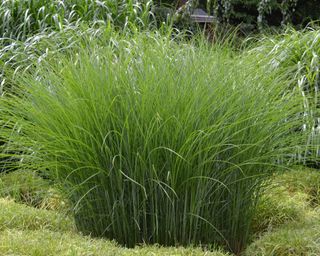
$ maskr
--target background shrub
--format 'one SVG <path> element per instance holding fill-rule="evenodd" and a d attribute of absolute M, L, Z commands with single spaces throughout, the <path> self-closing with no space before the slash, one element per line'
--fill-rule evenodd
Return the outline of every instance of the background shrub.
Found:
<path fill-rule="evenodd" d="M 269 27 L 278 27 L 289 24 L 302 27 L 306 26 L 311 20 L 319 20 L 320 16 L 320 7 L 316 0 L 309 0 L 307 1 L 299 0 L 231 0 L 200 1 L 201 6 L 209 6 L 214 16 L 221 22 L 236 25 L 240 24 L 243 32 L 249 32 L 258 29 L 262 30 Z"/>
<path fill-rule="evenodd" d="M 52 1 L 44 0 L 3 0 L 0 5 L 0 37 L 21 40 L 26 40 L 29 36 L 42 31 L 47 31 L 60 30 L 67 26 L 78 24 L 82 22 L 91 26 L 114 26 L 121 29 L 128 27 L 136 29 L 139 28 L 147 28 L 156 23 L 159 28 L 163 22 L 167 22 L 171 23 L 173 16 L 176 24 L 174 25 L 182 29 L 191 29 L 195 32 L 195 26 L 190 23 L 190 19 L 189 15 L 182 15 L 193 11 L 190 8 L 180 9 L 181 15 L 175 14 L 184 1 L 178 0 L 171 1 L 153 0 L 145 0 L 141 1 L 133 0 L 123 0 L 119 1 L 105 0 L 100 1 L 92 0 L 72 0 L 64 1 L 56 0 Z M 215 17 L 216 21 L 221 24 L 241 25 L 241 30 L 245 33 L 250 32 L 259 28 L 261 30 L 269 26 L 274 27 L 278 27 L 282 25 L 292 24 L 296 26 L 305 27 L 311 20 L 320 20 L 320 9 L 316 0 L 310 0 L 306 1 L 300 0 L 214 0 L 188 0 L 187 4 L 192 9 L 196 7 L 202 8 L 206 10 Z M 180 17 L 189 17 L 185 19 Z"/>

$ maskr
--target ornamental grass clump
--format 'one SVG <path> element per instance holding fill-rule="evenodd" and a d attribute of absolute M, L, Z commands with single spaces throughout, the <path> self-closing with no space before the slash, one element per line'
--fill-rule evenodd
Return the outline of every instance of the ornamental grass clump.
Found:
<path fill-rule="evenodd" d="M 12 95 L 7 93 L 1 102 L 1 137 L 7 140 L 2 149 L 3 156 L 17 157 L 22 168 L 41 170 L 61 185 L 73 206 L 77 228 L 85 234 L 108 237 L 130 247 L 140 243 L 158 243 L 164 245 L 221 245 L 236 253 L 241 253 L 250 238 L 251 223 L 262 182 L 273 172 L 289 161 L 294 162 L 293 153 L 305 143 L 304 133 L 293 132 L 303 124 L 298 113 L 302 112 L 301 95 L 297 91 L 284 92 L 284 79 L 269 72 L 267 76 L 254 57 L 241 58 L 230 50 L 221 46 L 212 47 L 200 42 L 194 45 L 176 41 L 151 33 L 135 35 L 130 39 L 111 39 L 103 46 L 93 43 L 70 57 L 59 55 L 51 57 L 33 72 L 29 71 L 15 80 L 20 84 Z M 11 152 L 21 152 L 13 156 Z"/>

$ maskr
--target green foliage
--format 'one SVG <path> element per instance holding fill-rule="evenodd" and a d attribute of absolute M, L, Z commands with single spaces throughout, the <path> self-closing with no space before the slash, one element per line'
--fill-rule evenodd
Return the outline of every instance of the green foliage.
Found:
<path fill-rule="evenodd" d="M 253 224 L 254 233 L 257 235 L 265 232 L 274 230 L 285 224 L 295 221 L 300 221 L 304 219 L 306 215 L 308 208 L 308 195 L 304 193 L 300 192 L 293 193 L 287 190 L 286 186 L 280 186 L 274 181 L 266 189 L 258 203 L 256 213 L 254 217 Z"/>
<path fill-rule="evenodd" d="M 54 232 L 46 230 L 37 230 L 33 231 L 29 230 L 17 230 L 13 229 L 0 232 L 0 255 L 14 255 L 37 256 L 41 256 L 45 255 L 52 256 L 76 256 L 80 255 L 101 256 L 151 256 L 149 255 L 158 256 L 204 256 L 226 256 L 230 255 L 217 250 L 213 251 L 204 251 L 199 248 L 187 248 L 177 247 L 177 248 L 153 246 L 137 247 L 133 249 L 128 249 L 119 247 L 113 242 L 100 239 L 93 239 L 89 237 L 82 236 L 78 234 L 65 232 L 63 233 Z"/>
<path fill-rule="evenodd" d="M 308 219 L 303 222 L 299 223 L 295 223 L 286 226 L 276 231 L 272 232 L 266 234 L 256 241 L 249 246 L 244 254 L 246 256 L 292 256 L 296 255 L 307 256 L 315 256 L 320 254 L 320 247 L 319 240 L 320 242 L 319 212 L 316 216 L 309 216 Z"/>
<path fill-rule="evenodd" d="M 0 38 L 0 45 L 4 45 L 0 49 L 0 66 L 2 70 L 0 74 L 0 94 L 3 96 L 6 92 L 18 87 L 17 83 L 12 79 L 16 73 L 26 72 L 31 67 L 33 67 L 56 53 L 68 54 L 74 50 L 82 46 L 85 47 L 85 44 L 92 38 L 98 38 L 101 36 L 102 40 L 108 40 L 108 31 L 114 31 L 111 27 L 106 28 L 102 27 L 97 29 L 88 27 L 82 24 L 83 25 L 68 26 L 59 31 L 53 31 L 49 33 L 43 31 L 34 35 L 23 41 Z M 18 168 L 13 163 L 13 166 L 6 166 L 7 169 L 13 169 Z M 103 30 L 104 37 L 101 35 Z"/>
<path fill-rule="evenodd" d="M 61 30 L 63 27 L 77 24 L 81 22 L 85 22 L 93 26 L 97 24 L 107 26 L 113 25 L 121 28 L 133 25 L 136 27 L 148 27 L 151 20 L 151 15 L 150 11 L 152 6 L 152 1 L 123 0 L 119 1 L 107 0 L 100 1 L 90 0 L 70 0 L 66 1 L 56 0 L 3 0 L 0 5 L 0 37 L 23 40 L 27 39 L 31 35 L 43 31 Z"/>
<path fill-rule="evenodd" d="M 271 71 L 276 71 L 280 74 L 287 74 L 288 83 L 287 88 L 290 90 L 299 90 L 303 97 L 304 112 L 303 116 L 307 116 L 310 121 L 305 121 L 304 127 L 300 127 L 302 131 L 308 127 L 313 129 L 309 136 L 308 143 L 313 145 L 312 149 L 308 150 L 305 154 L 309 155 L 310 162 L 306 162 L 307 165 L 318 166 L 319 162 L 319 154 L 320 152 L 318 147 L 320 139 L 319 126 L 320 115 L 319 110 L 320 103 L 319 98 L 319 94 L 320 76 L 319 72 L 320 62 L 320 30 L 316 28 L 314 29 L 309 28 L 301 31 L 290 29 L 285 33 L 276 36 L 259 38 L 259 45 L 252 50 L 253 55 L 259 55 L 261 59 L 268 59 L 267 65 Z"/>
<path fill-rule="evenodd" d="M 215 0 L 207 1 L 201 1 L 203 5 L 207 4 L 219 22 L 237 25 L 241 24 L 242 31 L 247 32 L 258 29 L 263 30 L 269 26 L 276 27 L 289 24 L 304 26 L 312 20 L 318 20 L 320 16 L 320 8 L 317 8 L 318 4 L 316 0 L 310 0 L 306 1 L 302 0 L 227 0 Z"/>
<path fill-rule="evenodd" d="M 113 242 L 100 239 L 93 239 L 74 232 L 74 224 L 70 218 L 56 212 L 36 209 L 19 204 L 7 199 L 0 199 L 0 255 L 26 255 L 31 256 L 50 255 L 54 256 L 59 255 L 71 256 L 72 255 L 121 255 L 125 256 L 136 255 L 189 255 L 198 256 L 196 255 L 225 256 L 229 255 L 216 250 L 211 252 L 207 251 L 203 251 L 199 248 L 164 248 L 155 246 L 151 247 L 138 247 L 134 249 L 127 249 L 119 247 Z"/>
<path fill-rule="evenodd" d="M 244 254 L 247 256 L 266 256 L 273 255 L 277 256 L 292 255 L 316 255 L 320 254 L 319 247 L 320 236 L 319 229 L 320 211 L 318 198 L 319 184 L 320 175 L 319 171 L 297 166 L 290 171 L 275 175 L 271 180 L 271 183 L 264 193 L 263 198 L 258 205 L 258 209 L 254 223 L 257 228 L 257 238 L 247 249 Z"/>
<path fill-rule="evenodd" d="M 52 209 L 61 209 L 66 208 L 66 204 L 56 188 L 55 190 L 51 183 L 50 185 L 49 180 L 45 180 L 38 176 L 35 172 L 27 171 L 21 171 L 17 170 L 8 174 L 2 173 L 0 176 L 0 197 L 9 197 L 13 199 L 17 202 L 23 203 L 27 205 L 39 208 Z"/>
<path fill-rule="evenodd" d="M 274 179 L 274 185 L 283 187 L 290 195 L 297 193 L 298 194 L 304 193 L 307 197 L 305 201 L 312 207 L 316 207 L 320 206 L 320 174 L 319 170 L 315 169 L 311 169 L 303 167 L 296 167 L 294 171 L 287 172 L 281 175 L 276 176 Z"/>
<path fill-rule="evenodd" d="M 66 1 L 58 0 L 3 0 L 0 5 L 0 37 L 21 40 L 25 40 L 31 35 L 44 31 L 62 30 L 66 26 L 73 26 L 83 22 L 92 26 L 114 26 L 118 28 L 147 28 L 156 21 L 160 27 L 161 23 L 169 21 L 168 15 L 180 21 L 176 24 L 179 28 L 191 29 L 195 26 L 190 23 L 190 18 L 186 13 L 191 13 L 189 7 L 181 9 L 189 9 L 186 12 L 181 10 L 174 14 L 181 1 L 142 0 L 144 1 L 132 0 L 123 0 L 119 1 L 107 0 L 98 1 L 94 0 L 70 0 Z M 190 0 L 186 4 L 194 7 L 198 5 L 207 10 L 214 15 L 217 21 L 235 25 L 241 24 L 242 31 L 251 31 L 257 28 L 263 29 L 267 26 L 278 26 L 288 24 L 300 25 L 304 26 L 311 20 L 317 20 L 320 16 L 320 9 L 313 6 L 317 6 L 317 0 L 310 0 L 306 1 L 300 0 L 205 0 L 200 1 Z"/>
<path fill-rule="evenodd" d="M 320 31 L 317 27 L 313 29 L 310 28 L 300 31 L 289 29 L 284 33 L 270 37 L 271 36 L 265 36 L 259 37 L 259 46 L 254 49 L 254 54 L 266 55 L 270 59 L 269 62 L 270 69 L 280 69 L 279 72 L 284 72 L 287 70 L 291 72 L 287 74 L 293 78 L 291 84 L 288 86 L 299 86 L 304 92 L 309 102 L 308 105 L 313 104 L 314 108 L 318 103 L 317 93 L 320 80 L 319 79 L 319 72 L 320 40 Z"/>
<path fill-rule="evenodd" d="M 228 49 L 217 46 L 209 47 L 200 41 L 197 46 L 184 44 L 182 40 L 178 43 L 157 34 L 139 34 L 129 40 L 125 38 L 112 38 L 103 46 L 95 41 L 69 58 L 58 54 L 47 66 L 44 62 L 36 71 L 16 78 L 16 82 L 24 89 L 2 99 L 0 107 L 3 119 L 1 137 L 8 139 L 2 154 L 19 150 L 22 154 L 16 155 L 22 167 L 45 171 L 58 182 L 62 184 L 73 206 L 78 229 L 86 234 L 108 237 L 128 246 L 143 242 L 167 245 L 199 244 L 206 245 L 217 243 L 237 253 L 245 247 L 250 236 L 252 220 L 261 182 L 279 166 L 292 158 L 292 150 L 305 142 L 304 134 L 291 132 L 302 123 L 297 113 L 302 111 L 300 94 L 295 92 L 284 93 L 284 80 L 271 73 L 265 77 L 265 68 L 257 65 L 257 58 L 250 57 L 240 58 Z"/>
<path fill-rule="evenodd" d="M 37 209 L 21 204 L 16 203 L 12 200 L 0 198 L 0 232 L 7 229 L 32 230 L 45 229 L 53 231 L 74 231 L 74 223 L 70 217 L 63 214 L 55 213 L 57 212 L 41 209 Z"/>

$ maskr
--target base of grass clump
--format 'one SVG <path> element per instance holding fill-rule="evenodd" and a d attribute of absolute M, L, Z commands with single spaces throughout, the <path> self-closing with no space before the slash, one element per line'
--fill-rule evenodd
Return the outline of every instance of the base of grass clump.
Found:
<path fill-rule="evenodd" d="M 101 256 L 132 256 L 136 255 L 147 256 L 151 255 L 156 256 L 205 256 L 226 256 L 230 255 L 221 251 L 204 251 L 199 248 L 188 248 L 160 247 L 154 246 L 150 247 L 146 246 L 142 247 L 137 247 L 133 249 L 120 248 L 116 243 L 101 239 L 94 239 L 77 234 L 71 233 L 61 233 L 44 230 L 37 230 L 33 231 L 27 230 L 18 230 L 12 229 L 10 230 L 0 231 L 0 255 L 14 255 L 37 256 L 42 256 L 46 255 L 53 256 L 76 256 L 80 255 Z"/>
<path fill-rule="evenodd" d="M 186 255 L 199 256 L 203 255 L 214 256 L 227 256 L 229 254 L 218 251 L 205 251 L 199 248 L 178 248 L 160 247 L 154 246 L 150 247 L 146 246 L 129 249 L 119 247 L 116 243 L 101 239 L 94 239 L 75 232 L 71 219 L 56 212 L 38 209 L 19 204 L 7 199 L 0 199 L 0 255 L 11 255 L 42 256 L 46 255 L 53 256 L 68 256 L 89 255 L 94 256 L 121 255 L 125 256 L 136 255 L 156 255 L 160 256 L 165 255 Z"/>

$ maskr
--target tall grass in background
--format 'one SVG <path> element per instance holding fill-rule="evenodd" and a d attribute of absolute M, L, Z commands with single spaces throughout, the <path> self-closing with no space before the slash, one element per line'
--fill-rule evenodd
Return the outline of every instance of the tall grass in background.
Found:
<path fill-rule="evenodd" d="M 93 0 L 69 0 L 65 1 L 59 0 L 3 0 L 0 5 L 0 37 L 18 40 L 25 40 L 30 36 L 43 31 L 48 31 L 61 30 L 66 26 L 75 25 L 84 22 L 91 26 L 98 25 L 106 25 L 110 24 L 120 28 L 133 26 L 136 28 L 147 28 L 152 22 L 152 16 L 151 11 L 152 5 L 152 1 L 122 0 L 118 1 L 108 0 L 99 1 Z"/>
<path fill-rule="evenodd" d="M 287 90 L 299 90 L 303 98 L 304 111 L 302 118 L 306 117 L 302 131 L 311 130 L 307 143 L 314 146 L 304 153 L 307 154 L 308 164 L 319 167 L 319 163 L 320 150 L 318 146 L 320 141 L 320 102 L 319 98 L 320 82 L 320 32 L 319 27 L 309 27 L 301 31 L 297 31 L 293 29 L 288 29 L 285 33 L 272 36 L 267 36 L 259 38 L 258 46 L 254 47 L 251 51 L 254 55 L 260 56 L 262 60 L 267 60 L 266 67 L 272 72 L 276 71 L 281 75 L 286 74 L 288 82 L 286 86 Z"/>
<path fill-rule="evenodd" d="M 17 40 L 9 40 L 6 38 L 0 38 L 0 59 L 0 93 L 3 94 L 11 88 L 15 88 L 15 83 L 13 80 L 14 75 L 22 72 L 26 72 L 30 67 L 34 67 L 34 65 L 38 65 L 55 54 L 64 54 L 68 56 L 87 44 L 93 39 L 98 40 L 101 36 L 101 40 L 108 40 L 108 35 L 112 33 L 114 37 L 116 34 L 113 29 L 113 26 L 109 27 L 91 28 L 82 24 L 70 25 L 65 27 L 59 31 L 53 31 L 49 33 L 48 31 L 43 31 L 29 37 L 25 40 L 21 41 Z M 124 31 L 121 32 L 125 35 L 128 31 Z"/>
<path fill-rule="evenodd" d="M 205 245 L 219 244 L 238 254 L 243 250 L 250 238 L 251 224 L 262 183 L 268 176 L 292 160 L 293 152 L 304 145 L 306 139 L 303 133 L 293 132 L 303 124 L 299 115 L 303 110 L 301 95 L 297 90 L 285 91 L 285 79 L 270 71 L 266 77 L 263 65 L 257 65 L 259 58 L 251 55 L 239 56 L 227 48 L 216 46 L 211 48 L 201 41 L 194 45 L 175 42 L 165 37 L 152 33 L 145 33 L 130 38 L 109 38 L 104 45 L 94 41 L 73 55 L 56 54 L 37 67 L 37 72 L 28 72 L 16 78 L 17 88 L 13 94 L 8 93 L 0 100 L 1 124 L 0 137 L 5 138 L 7 143 L 2 147 L 2 157 L 13 157 L 19 160 L 20 168 L 43 170 L 62 186 L 72 203 L 78 229 L 84 233 L 110 238 L 130 247 L 138 243 L 159 243 L 163 245 Z"/>

